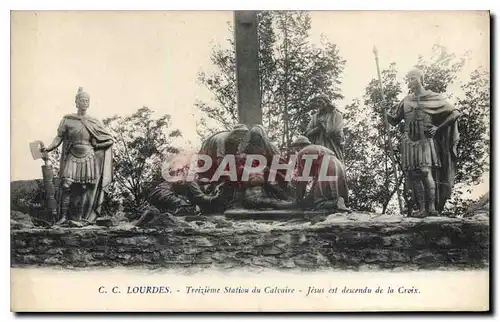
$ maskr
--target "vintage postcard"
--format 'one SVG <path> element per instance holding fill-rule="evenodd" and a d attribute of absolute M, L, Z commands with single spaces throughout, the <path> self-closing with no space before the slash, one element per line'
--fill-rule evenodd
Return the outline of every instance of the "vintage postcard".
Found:
<path fill-rule="evenodd" d="M 490 268 L 490 13 L 486 11 L 11 11 L 11 208 L 10 213 L 11 269 L 11 312 L 131 312 L 307 312 L 490 311 Z"/>

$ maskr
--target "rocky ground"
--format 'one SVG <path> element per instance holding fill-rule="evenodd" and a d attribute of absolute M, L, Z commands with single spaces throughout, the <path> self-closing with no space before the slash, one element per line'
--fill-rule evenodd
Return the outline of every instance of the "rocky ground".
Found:
<path fill-rule="evenodd" d="M 14 211 L 11 215 L 12 266 L 39 265 L 45 266 L 80 267 L 147 266 L 151 268 L 165 267 L 232 268 L 244 267 L 311 270 L 316 269 L 392 269 L 483 268 L 489 266 L 489 211 L 482 209 L 465 218 L 430 217 L 421 219 L 363 213 L 301 216 L 285 220 L 236 220 L 218 216 L 202 217 L 198 216 L 176 217 L 165 215 L 156 215 L 139 227 L 123 221 L 110 221 L 111 227 L 99 226 L 35 228 L 29 216 Z"/>

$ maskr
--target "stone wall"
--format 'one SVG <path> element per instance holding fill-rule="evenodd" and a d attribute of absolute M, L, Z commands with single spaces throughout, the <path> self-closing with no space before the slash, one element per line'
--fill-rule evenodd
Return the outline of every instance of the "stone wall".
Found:
<path fill-rule="evenodd" d="M 51 265 L 67 267 L 124 266 L 176 267 L 213 267 L 224 268 L 255 267 L 315 269 L 333 268 L 338 269 L 393 269 L 398 267 L 408 269 L 461 268 L 465 269 L 489 267 L 489 217 L 484 215 L 466 219 L 438 218 L 415 219 L 390 216 L 376 216 L 371 213 L 338 216 L 332 215 L 320 222 L 298 221 L 279 222 L 231 221 L 216 217 L 194 221 L 164 229 L 140 229 L 129 224 L 109 228 L 95 227 L 49 229 L 23 228 L 11 230 L 11 266 L 36 265 Z"/>

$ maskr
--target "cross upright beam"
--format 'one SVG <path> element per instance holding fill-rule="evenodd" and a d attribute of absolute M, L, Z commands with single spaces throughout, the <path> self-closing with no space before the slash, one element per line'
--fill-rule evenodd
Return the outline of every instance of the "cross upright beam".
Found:
<path fill-rule="evenodd" d="M 262 124 L 261 94 L 260 92 L 259 71 L 258 50 L 259 48 L 257 30 L 257 11 L 235 11 L 234 16 L 236 59 L 237 102 L 238 114 L 239 122 L 245 124 L 250 127 L 257 124 Z"/>

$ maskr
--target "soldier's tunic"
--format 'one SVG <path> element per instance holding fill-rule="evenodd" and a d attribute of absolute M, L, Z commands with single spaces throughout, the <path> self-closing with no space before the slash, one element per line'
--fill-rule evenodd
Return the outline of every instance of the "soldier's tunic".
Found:
<path fill-rule="evenodd" d="M 64 168 L 60 169 L 61 173 L 61 178 L 68 180 L 75 183 L 90 184 L 95 184 L 100 176 L 101 165 L 96 160 L 95 152 L 91 142 L 91 134 L 80 120 L 73 118 L 64 118 L 61 122 L 58 129 L 58 136 L 65 138 L 68 142 L 68 150 L 65 157 Z"/>
<path fill-rule="evenodd" d="M 433 126 L 431 114 L 426 114 L 419 100 L 417 100 L 417 104 L 411 104 L 405 103 L 403 109 L 405 122 L 404 133 L 401 147 L 402 163 L 403 169 L 407 171 L 415 170 L 424 167 L 439 168 L 441 164 L 436 148 L 436 144 L 434 138 L 427 136 L 427 130 Z"/>

